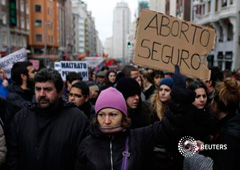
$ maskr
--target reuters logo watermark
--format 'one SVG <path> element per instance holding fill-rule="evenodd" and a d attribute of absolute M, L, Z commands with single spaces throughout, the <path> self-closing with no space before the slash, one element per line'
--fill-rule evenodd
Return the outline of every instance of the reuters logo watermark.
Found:
<path fill-rule="evenodd" d="M 200 152 L 198 151 L 207 150 L 227 150 L 227 144 L 203 144 L 202 142 L 198 141 L 196 141 L 193 137 L 189 136 L 183 136 L 185 137 L 181 138 L 178 144 L 178 149 L 181 154 L 185 157 L 190 157 L 194 155 L 194 154 Z"/>

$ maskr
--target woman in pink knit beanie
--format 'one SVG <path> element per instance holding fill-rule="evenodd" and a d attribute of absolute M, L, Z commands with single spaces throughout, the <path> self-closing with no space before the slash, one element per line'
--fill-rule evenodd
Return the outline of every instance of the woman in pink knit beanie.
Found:
<path fill-rule="evenodd" d="M 114 88 L 111 87 L 107 89 L 102 91 L 99 96 L 96 102 L 95 107 L 96 115 L 97 113 L 95 124 L 99 125 L 100 130 L 104 133 L 112 133 L 120 131 L 126 128 L 130 125 L 130 119 L 128 118 L 127 107 L 125 100 L 123 96 L 119 91 Z"/>
<path fill-rule="evenodd" d="M 168 134 L 171 134 L 173 129 L 168 120 L 166 119 L 161 122 L 159 121 L 151 125 L 142 128 L 130 129 L 130 120 L 128 117 L 127 107 L 126 102 L 122 94 L 116 88 L 109 87 L 101 92 L 96 102 L 95 109 L 96 115 L 96 119 L 90 130 L 90 135 L 84 139 L 79 147 L 75 169 L 79 170 L 140 170 L 151 169 L 151 164 L 147 161 L 149 156 L 149 152 L 153 150 L 153 148 L 156 144 L 168 142 Z M 170 128 L 164 126 L 171 126 Z M 177 127 L 176 129 L 181 129 Z"/>

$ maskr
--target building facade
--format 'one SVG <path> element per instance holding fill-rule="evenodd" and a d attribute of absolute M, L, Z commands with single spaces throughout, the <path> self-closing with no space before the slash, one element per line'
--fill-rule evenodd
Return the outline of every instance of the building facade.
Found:
<path fill-rule="evenodd" d="M 76 36 L 78 37 L 73 37 L 78 39 L 78 40 L 77 42 L 76 40 L 74 45 L 77 49 L 77 53 L 83 55 L 81 56 L 85 56 L 85 23 L 87 16 L 87 4 L 85 3 L 81 0 L 72 0 L 72 10 L 73 14 L 75 14 L 79 16 L 78 21 L 75 22 L 78 22 L 78 30 L 75 30 L 79 32 L 74 34 L 78 35 Z M 75 44 L 77 43 L 78 41 L 78 44 Z"/>
<path fill-rule="evenodd" d="M 104 46 L 104 53 L 108 54 L 109 59 L 110 58 L 113 58 L 113 47 L 112 49 L 113 45 L 113 38 L 112 37 L 108 37 L 105 41 Z"/>
<path fill-rule="evenodd" d="M 57 28 L 59 27 L 58 18 L 58 2 L 56 1 L 45 0 L 47 1 L 37 0 L 33 1 L 29 0 L 30 16 L 29 14 L 30 28 L 30 32 L 28 40 L 28 47 L 30 50 L 32 54 L 42 54 L 46 55 L 51 54 L 58 54 L 59 42 L 59 33 Z"/>
<path fill-rule="evenodd" d="M 128 37 L 127 37 L 129 33 L 131 18 L 130 10 L 127 3 L 123 2 L 118 2 L 114 10 L 113 23 L 113 58 L 122 58 L 125 60 L 128 56 L 128 48 L 127 50 Z"/>
<path fill-rule="evenodd" d="M 2 55 L 6 55 L 17 50 L 21 48 L 27 48 L 27 38 L 29 34 L 29 1 L 27 0 L 1 0 L 0 3 L 1 12 L 0 19 L 0 50 Z"/>
<path fill-rule="evenodd" d="M 159 0 L 161 1 L 157 0 L 149 0 L 149 9 L 152 10 L 159 12 L 165 13 L 165 0 Z"/>
<path fill-rule="evenodd" d="M 57 19 L 59 23 L 58 29 L 59 35 L 59 52 L 62 53 L 66 54 L 69 58 L 73 57 L 71 56 L 73 52 L 73 33 L 72 29 L 73 23 L 72 25 L 73 20 L 72 11 L 72 4 L 71 0 L 55 0 L 58 1 L 58 14 L 59 12 L 58 19 Z"/>
<path fill-rule="evenodd" d="M 240 67 L 240 56 L 239 58 L 240 50 L 240 28 L 239 30 L 240 20 L 239 14 L 240 8 L 240 2 L 237 0 L 192 0 L 191 17 L 192 21 L 205 26 L 209 26 L 215 29 L 216 33 L 216 43 L 215 47 L 212 51 L 207 57 L 208 59 L 208 63 L 209 67 L 212 66 L 218 66 L 222 70 L 227 69 L 233 71 Z"/>
<path fill-rule="evenodd" d="M 95 21 L 90 11 L 88 11 L 87 14 L 87 18 L 85 20 L 85 52 L 87 56 L 96 56 L 97 54 L 97 32 L 95 28 Z"/>
<path fill-rule="evenodd" d="M 191 5 L 191 1 L 189 0 L 160 0 L 162 1 L 156 0 L 150 0 L 149 3 L 149 9 L 152 10 L 163 13 L 165 14 L 174 16 L 178 18 L 186 21 L 190 21 Z"/>
<path fill-rule="evenodd" d="M 191 1 L 187 0 L 177 0 L 176 5 L 176 17 L 183 20 L 188 21 L 190 21 L 191 5 Z"/>

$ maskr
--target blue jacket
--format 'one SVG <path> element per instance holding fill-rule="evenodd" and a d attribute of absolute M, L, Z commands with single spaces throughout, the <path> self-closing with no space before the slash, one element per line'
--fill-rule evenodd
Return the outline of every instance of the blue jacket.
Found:
<path fill-rule="evenodd" d="M 0 78 L 0 97 L 4 98 L 5 100 L 8 95 L 8 88 L 2 85 L 3 80 Z"/>

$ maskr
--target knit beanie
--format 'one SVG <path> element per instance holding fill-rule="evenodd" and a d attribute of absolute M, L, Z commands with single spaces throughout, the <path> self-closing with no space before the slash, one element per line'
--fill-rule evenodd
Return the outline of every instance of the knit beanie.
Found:
<path fill-rule="evenodd" d="M 129 77 L 124 77 L 120 79 L 117 84 L 116 89 L 120 91 L 123 95 L 126 100 L 128 97 L 136 95 L 136 94 L 140 96 L 141 94 L 141 90 L 140 86 L 136 80 Z"/>
<path fill-rule="evenodd" d="M 174 84 L 174 80 L 171 78 L 163 78 L 160 82 L 159 87 L 162 85 L 167 85 L 167 86 L 171 88 L 169 89 L 172 89 Z"/>
<path fill-rule="evenodd" d="M 102 91 L 101 92 L 96 102 L 95 107 L 95 112 L 98 114 L 99 111 L 105 108 L 111 108 L 116 109 L 120 111 L 125 115 L 127 116 L 128 115 L 127 111 L 127 107 L 126 102 L 123 96 L 119 91 L 112 87 L 110 87 Z"/>

